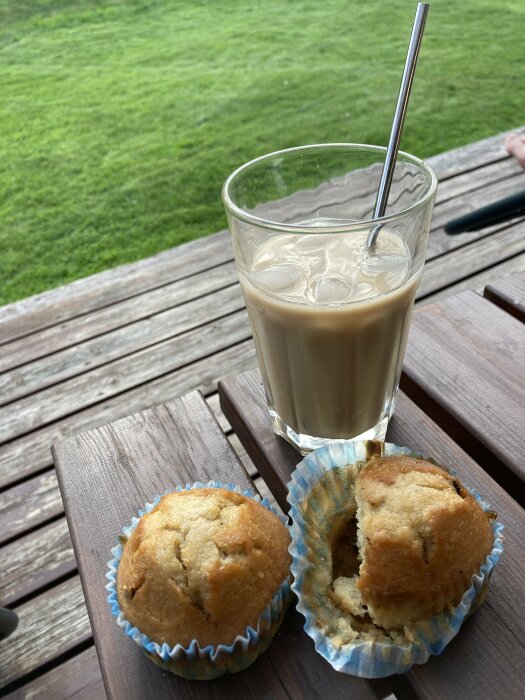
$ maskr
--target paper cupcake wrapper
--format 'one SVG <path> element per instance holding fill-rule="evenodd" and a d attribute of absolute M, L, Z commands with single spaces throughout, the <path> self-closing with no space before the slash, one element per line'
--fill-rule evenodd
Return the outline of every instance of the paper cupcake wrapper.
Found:
<path fill-rule="evenodd" d="M 344 510 L 346 494 L 343 488 L 338 492 L 336 479 L 326 499 L 319 499 L 311 504 L 310 512 L 304 517 L 300 507 L 307 499 L 312 488 L 323 474 L 338 467 L 365 461 L 369 458 L 371 447 L 379 448 L 385 456 L 404 454 L 422 457 L 412 450 L 389 443 L 372 443 L 368 441 L 356 441 L 344 443 L 338 443 L 315 450 L 303 459 L 292 474 L 287 499 L 291 507 L 290 512 L 293 522 L 291 527 L 292 541 L 289 550 L 292 556 L 291 568 L 294 579 L 292 587 L 298 598 L 297 608 L 305 617 L 305 630 L 314 641 L 316 650 L 338 671 L 366 678 L 378 678 L 405 672 L 414 665 L 426 663 L 430 655 L 439 655 L 457 633 L 466 617 L 482 602 L 491 573 L 503 550 L 503 524 L 492 522 L 495 545 L 477 574 L 472 575 L 471 585 L 465 592 L 458 606 L 451 611 L 442 613 L 422 622 L 410 626 L 411 640 L 402 645 L 372 641 L 352 643 L 336 646 L 319 625 L 315 612 L 308 607 L 304 591 L 305 575 L 309 572 L 314 576 L 323 569 L 323 560 L 329 552 L 329 543 L 320 537 L 314 544 L 307 544 L 305 536 L 308 523 L 304 520 L 312 515 L 322 520 L 324 506 L 331 501 L 334 512 Z M 476 491 L 468 489 L 485 511 L 493 510 Z M 316 600 L 321 606 L 326 598 L 323 590 Z"/>
<path fill-rule="evenodd" d="M 108 571 L 105 576 L 110 581 L 105 587 L 108 592 L 107 598 L 112 614 L 125 634 L 136 642 L 154 663 L 165 669 L 189 679 L 208 680 L 222 675 L 239 671 L 250 665 L 269 645 L 279 627 L 290 600 L 290 585 L 288 579 L 283 582 L 270 603 L 261 614 L 256 627 L 249 627 L 230 644 L 209 645 L 201 648 L 195 639 L 187 647 L 179 644 L 172 647 L 165 643 L 161 645 L 155 642 L 126 620 L 119 606 L 117 595 L 117 573 L 124 546 L 120 544 L 111 549 L 113 557 L 108 563 Z M 197 482 L 178 487 L 166 493 L 197 488 L 223 488 L 251 498 L 279 517 L 281 521 L 288 529 L 288 520 L 275 506 L 249 489 L 245 490 L 231 483 L 223 483 L 215 480 L 207 483 Z M 127 540 L 144 514 L 151 512 L 165 494 L 155 496 L 151 503 L 146 503 L 127 527 L 122 528 L 121 535 Z"/>

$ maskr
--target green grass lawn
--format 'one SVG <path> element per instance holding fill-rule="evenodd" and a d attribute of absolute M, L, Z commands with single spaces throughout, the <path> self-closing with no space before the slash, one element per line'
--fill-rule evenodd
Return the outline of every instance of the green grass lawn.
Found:
<path fill-rule="evenodd" d="M 329 141 L 356 141 L 385 144 L 388 135 L 416 2 L 387 0 L 265 0 L 4 0 L 0 5 L 0 304 L 12 301 L 118 264 L 135 260 L 226 226 L 219 192 L 226 176 L 240 163 L 269 151 L 305 143 Z M 401 147 L 423 157 L 525 123 L 523 77 L 523 30 L 525 14 L 524 0 L 433 0 Z"/>

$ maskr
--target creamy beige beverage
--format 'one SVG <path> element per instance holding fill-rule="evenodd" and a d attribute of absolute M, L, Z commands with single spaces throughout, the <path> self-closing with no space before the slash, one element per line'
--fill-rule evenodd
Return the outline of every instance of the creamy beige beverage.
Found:
<path fill-rule="evenodd" d="M 306 235 L 270 234 L 254 246 L 249 274 L 239 272 L 270 407 L 295 433 L 326 438 L 352 438 L 362 435 L 390 415 L 392 402 L 398 383 L 419 274 L 410 277 L 410 257 L 402 239 L 383 228 L 372 253 L 365 248 L 366 232 L 346 234 L 312 234 Z"/>

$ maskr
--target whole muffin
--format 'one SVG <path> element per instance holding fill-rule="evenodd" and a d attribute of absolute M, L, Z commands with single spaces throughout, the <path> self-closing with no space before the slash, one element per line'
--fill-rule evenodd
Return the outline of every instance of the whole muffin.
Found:
<path fill-rule="evenodd" d="M 118 569 L 117 584 L 118 601 L 125 618 L 151 639 L 159 644 L 188 646 L 194 638 L 202 648 L 208 645 L 231 644 L 237 636 L 245 633 L 247 626 L 256 626 L 260 615 L 289 574 L 290 556 L 288 552 L 289 534 L 279 518 L 251 498 L 220 488 L 200 488 L 171 493 L 163 497 L 151 512 L 144 515 L 126 543 Z"/>

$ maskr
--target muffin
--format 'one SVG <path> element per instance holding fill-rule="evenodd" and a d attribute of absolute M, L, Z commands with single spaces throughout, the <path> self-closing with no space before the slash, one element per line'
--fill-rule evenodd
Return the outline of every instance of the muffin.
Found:
<path fill-rule="evenodd" d="M 190 678 L 210 678 L 246 667 L 268 646 L 282 619 L 286 607 L 290 560 L 288 530 L 278 516 L 252 498 L 232 490 L 212 487 L 182 490 L 167 494 L 141 518 L 125 540 L 120 560 L 116 562 L 114 592 L 119 614 L 128 626 L 127 632 L 138 631 L 147 651 L 156 650 L 152 657 L 158 664 L 162 656 L 168 669 Z M 202 665 L 203 650 L 208 650 L 209 661 Z M 189 662 L 189 656 L 194 656 L 194 663 Z"/>
<path fill-rule="evenodd" d="M 367 677 L 377 677 L 406 671 L 415 663 L 424 663 L 431 653 L 440 653 L 457 632 L 464 618 L 483 597 L 491 570 L 502 549 L 501 526 L 492 522 L 495 515 L 447 471 L 403 448 L 382 443 L 357 442 L 318 450 L 305 458 L 293 475 L 288 499 L 292 507 L 292 570 L 295 580 L 293 587 L 299 598 L 298 608 L 307 618 L 306 630 L 314 639 L 317 648 L 337 669 Z"/>

